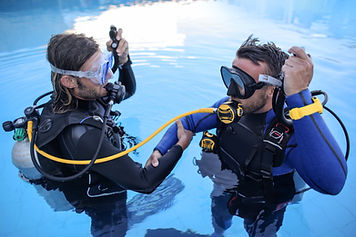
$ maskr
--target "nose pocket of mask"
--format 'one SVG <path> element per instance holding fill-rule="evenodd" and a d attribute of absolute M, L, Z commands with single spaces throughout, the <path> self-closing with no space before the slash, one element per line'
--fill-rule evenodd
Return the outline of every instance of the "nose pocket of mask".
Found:
<path fill-rule="evenodd" d="M 230 96 L 236 97 L 240 98 L 240 97 L 244 96 L 245 93 L 244 88 L 242 88 L 233 80 L 232 79 L 228 88 L 227 95 Z"/>

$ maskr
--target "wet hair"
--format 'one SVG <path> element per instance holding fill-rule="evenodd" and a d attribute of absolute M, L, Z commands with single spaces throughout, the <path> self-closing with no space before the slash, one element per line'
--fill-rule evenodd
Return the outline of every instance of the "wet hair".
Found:
<path fill-rule="evenodd" d="M 259 62 L 263 62 L 267 64 L 268 68 L 265 73 L 276 78 L 280 77 L 282 67 L 285 61 L 289 55 L 284 52 L 272 42 L 264 43 L 265 44 L 259 43 L 259 38 L 253 38 L 253 35 L 250 35 L 244 43 L 240 47 L 237 51 L 236 56 L 240 58 L 245 58 L 250 60 L 257 65 L 259 65 Z"/>
<path fill-rule="evenodd" d="M 98 51 L 99 45 L 95 42 L 93 38 L 89 38 L 82 34 L 59 34 L 52 36 L 47 48 L 47 61 L 57 68 L 65 70 L 79 71 L 83 64 L 93 55 Z M 72 89 L 66 87 L 61 84 L 60 80 L 63 75 L 62 74 L 51 72 L 51 79 L 54 91 L 52 96 L 53 104 L 53 111 L 56 113 L 63 113 L 77 108 L 78 104 L 78 100 L 72 94 Z"/>

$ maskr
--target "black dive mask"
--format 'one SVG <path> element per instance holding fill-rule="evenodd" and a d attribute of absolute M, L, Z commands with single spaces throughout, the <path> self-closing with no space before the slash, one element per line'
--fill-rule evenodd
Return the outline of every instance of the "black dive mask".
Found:
<path fill-rule="evenodd" d="M 230 96 L 242 99 L 246 99 L 252 96 L 257 89 L 261 89 L 265 84 L 264 82 L 260 82 L 256 83 L 254 79 L 252 77 L 242 70 L 234 66 L 231 68 L 227 68 L 229 67 L 222 66 L 220 70 L 223 81 L 226 87 L 228 88 L 227 95 Z"/>

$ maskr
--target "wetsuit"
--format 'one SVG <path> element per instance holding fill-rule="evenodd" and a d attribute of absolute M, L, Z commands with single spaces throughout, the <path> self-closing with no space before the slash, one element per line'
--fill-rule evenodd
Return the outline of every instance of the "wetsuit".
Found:
<path fill-rule="evenodd" d="M 340 192 L 345 182 L 347 171 L 346 161 L 339 147 L 321 117 L 318 113 L 307 116 L 299 120 L 293 121 L 294 133 L 289 140 L 285 151 L 282 165 L 272 168 L 272 162 L 270 166 L 273 177 L 273 199 L 266 200 L 263 182 L 257 181 L 260 174 L 256 171 L 261 160 L 264 150 L 256 150 L 262 143 L 262 139 L 269 125 L 274 123 L 275 113 L 271 110 L 265 113 L 243 115 L 238 122 L 228 126 L 221 123 L 215 114 L 193 114 L 182 119 L 183 126 L 187 129 L 196 132 L 217 128 L 218 154 L 202 152 L 202 160 L 195 160 L 203 177 L 208 174 L 214 183 L 214 189 L 210 196 L 212 200 L 211 209 L 215 233 L 221 233 L 231 226 L 231 221 L 233 214 L 244 218 L 244 226 L 249 236 L 275 236 L 282 223 L 287 204 L 295 194 L 295 186 L 293 175 L 295 169 L 308 185 L 317 191 L 328 194 L 336 194 Z M 305 90 L 298 94 L 287 97 L 286 101 L 289 108 L 302 107 L 312 102 L 309 90 Z M 155 149 L 164 154 L 170 146 L 176 142 L 176 125 L 170 127 Z M 217 108 L 229 99 L 225 97 L 214 104 L 212 107 Z M 244 166 L 249 159 L 251 166 Z M 249 168 L 254 167 L 253 173 Z M 206 159 L 203 158 L 210 154 Z"/>
<path fill-rule="evenodd" d="M 301 119 L 293 121 L 294 133 L 289 141 L 285 152 L 284 161 L 281 166 L 273 168 L 273 176 L 277 176 L 289 173 L 295 169 L 308 185 L 312 188 L 322 193 L 329 194 L 336 194 L 340 192 L 345 182 L 347 173 L 347 165 L 344 157 L 337 143 L 328 129 L 320 114 L 316 113 Z M 183 126 L 187 129 L 195 132 L 199 132 L 219 127 L 219 121 L 216 114 L 193 114 L 182 119 Z M 309 90 L 305 90 L 297 94 L 286 97 L 286 102 L 289 108 L 301 107 L 312 103 L 311 95 Z M 155 148 L 163 154 L 176 142 L 176 125 L 172 125 L 168 130 L 159 143 Z M 266 114 L 254 115 L 263 119 L 264 126 L 258 129 L 265 130 L 275 116 L 273 110 L 269 110 Z M 212 107 L 217 108 L 229 98 L 225 97 L 214 104 Z"/>
<path fill-rule="evenodd" d="M 131 190 L 143 193 L 151 193 L 170 173 L 181 156 L 182 148 L 178 145 L 174 145 L 160 161 L 160 165 L 155 168 L 151 166 L 144 168 L 126 155 L 108 162 L 93 165 L 90 170 L 80 177 L 71 181 L 63 182 L 53 181 L 43 177 L 39 180 L 32 180 L 33 183 L 40 185 L 49 191 L 56 190 L 62 191 L 66 199 L 75 209 L 79 213 L 84 212 L 91 217 L 91 232 L 93 236 L 125 236 L 128 226 L 128 213 L 126 205 L 127 194 L 126 190 Z M 103 116 L 107 105 L 103 99 L 92 101 L 78 100 L 78 109 L 61 114 L 53 114 L 52 101 L 48 102 L 42 111 L 38 128 L 36 144 L 41 150 L 58 157 L 75 160 L 88 160 L 92 159 L 98 144 L 103 124 Z M 122 137 L 124 133 L 121 127 L 116 125 L 112 116 L 108 120 L 103 142 L 98 155 L 99 158 L 116 154 L 123 150 Z M 59 176 L 68 176 L 76 174 L 83 169 L 84 165 L 71 165 L 59 163 L 48 159 L 37 154 L 39 162 L 43 170 L 52 175 Z M 119 80 L 126 88 L 125 100 L 135 93 L 136 85 L 134 74 L 131 68 L 131 59 L 119 69 Z M 115 116 L 115 112 L 110 115 Z"/>
<path fill-rule="evenodd" d="M 90 160 L 95 152 L 99 139 L 101 131 L 103 116 L 106 104 L 102 100 L 90 101 L 85 101 L 79 100 L 78 107 L 75 111 L 70 111 L 63 114 L 56 114 L 52 112 L 52 106 L 50 101 L 42 112 L 40 122 L 37 141 L 36 142 L 39 148 L 50 154 L 68 159 L 79 160 Z M 150 193 L 155 189 L 172 170 L 182 154 L 182 148 L 176 144 L 165 156 L 160 162 L 159 167 L 155 168 L 151 166 L 147 168 L 142 168 L 141 164 L 135 162 L 127 155 L 111 161 L 94 165 L 87 174 L 80 178 L 69 182 L 61 183 L 53 182 L 63 189 L 74 184 L 78 187 L 90 197 L 98 197 L 119 192 L 127 189 L 145 193 Z M 98 156 L 99 157 L 104 157 L 119 153 L 122 149 L 120 134 L 120 128 L 111 120 Z M 50 160 L 39 155 L 39 161 L 42 167 L 48 172 L 53 175 L 64 176 L 72 175 L 83 169 L 84 165 L 70 165 L 58 163 Z M 125 99 L 131 96 L 136 91 L 135 79 L 129 62 L 120 67 L 120 81 L 126 88 L 127 93 Z"/>

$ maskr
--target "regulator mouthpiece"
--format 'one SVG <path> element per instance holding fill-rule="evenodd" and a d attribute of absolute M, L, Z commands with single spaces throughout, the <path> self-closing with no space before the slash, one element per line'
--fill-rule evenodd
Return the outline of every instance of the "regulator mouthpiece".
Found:
<path fill-rule="evenodd" d="M 126 92 L 125 86 L 120 83 L 122 82 L 116 82 L 114 83 L 109 83 L 104 87 L 108 92 L 109 100 L 112 100 L 113 102 L 118 104 L 125 98 Z"/>

